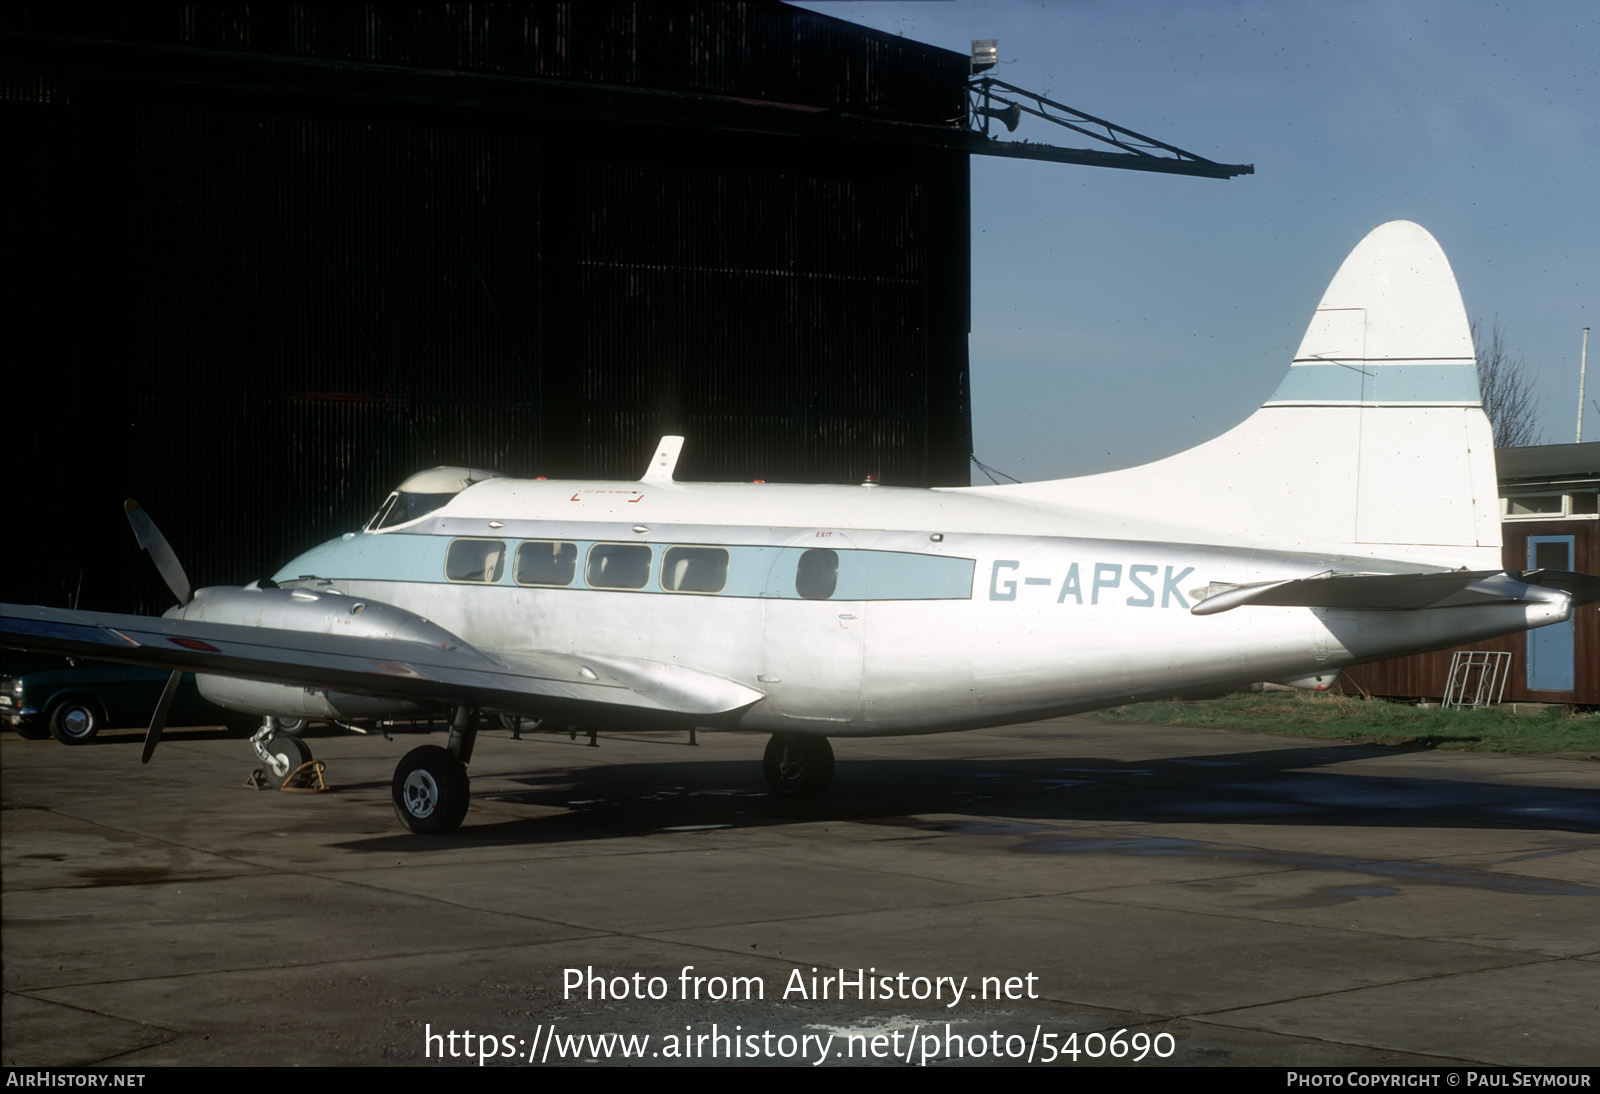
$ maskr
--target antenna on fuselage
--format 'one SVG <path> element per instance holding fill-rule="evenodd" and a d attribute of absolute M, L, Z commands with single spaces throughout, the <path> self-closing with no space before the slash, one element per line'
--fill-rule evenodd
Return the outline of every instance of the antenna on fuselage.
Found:
<path fill-rule="evenodd" d="M 674 482 L 674 471 L 685 439 L 680 436 L 666 436 L 661 439 L 656 452 L 640 482 Z"/>

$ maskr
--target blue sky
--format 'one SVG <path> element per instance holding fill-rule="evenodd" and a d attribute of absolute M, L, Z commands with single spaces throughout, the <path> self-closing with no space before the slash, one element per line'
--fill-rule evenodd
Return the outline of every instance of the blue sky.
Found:
<path fill-rule="evenodd" d="M 965 53 L 972 38 L 999 38 L 998 77 L 1220 162 L 1256 164 L 1256 175 L 1221 181 L 979 157 L 972 158 L 973 324 L 970 344 L 976 453 L 984 461 L 1027 480 L 1143 463 L 1204 441 L 1246 417 L 1275 387 L 1325 286 L 1346 253 L 1374 226 L 1391 219 L 1415 219 L 1439 239 L 1459 279 L 1469 316 L 1500 322 L 1509 346 L 1535 377 L 1545 443 L 1571 442 L 1575 432 L 1581 328 L 1600 319 L 1600 7 L 1590 0 L 1538 2 L 1180 2 L 1176 0 L 855 2 L 808 1 L 801 7 Z M 1090 142 L 1042 122 L 1025 119 L 1015 137 L 1080 146 Z M 1586 402 L 1600 399 L 1600 331 L 1594 331 L 1593 361 Z M 1585 418 L 1585 440 L 1600 440 L 1600 415 L 1591 404 Z"/>

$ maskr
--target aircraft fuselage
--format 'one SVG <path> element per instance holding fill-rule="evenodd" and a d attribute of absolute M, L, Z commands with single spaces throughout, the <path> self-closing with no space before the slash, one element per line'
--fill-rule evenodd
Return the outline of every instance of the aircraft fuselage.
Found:
<path fill-rule="evenodd" d="M 1402 613 L 1264 607 L 1203 618 L 1188 611 L 1214 588 L 1335 571 L 1400 572 L 1417 566 L 1340 554 L 1105 537 L 974 530 L 974 525 L 1065 528 L 1072 518 L 971 493 L 865 487 L 783 487 L 781 495 L 758 484 L 553 483 L 494 479 L 471 488 L 438 512 L 388 530 L 350 534 L 295 559 L 274 578 L 285 587 L 329 588 L 406 608 L 492 655 L 554 650 L 580 657 L 687 666 L 750 686 L 766 696 L 734 717 L 708 720 L 721 728 L 850 736 L 939 732 L 1071 712 L 1259 680 L 1303 677 L 1430 644 L 1445 645 L 1535 625 L 1549 605 L 1508 604 Z M 706 523 L 708 515 L 744 512 L 771 519 L 769 496 L 803 519 L 813 511 L 886 520 L 937 510 L 943 525 L 914 531 L 856 526 Z"/>

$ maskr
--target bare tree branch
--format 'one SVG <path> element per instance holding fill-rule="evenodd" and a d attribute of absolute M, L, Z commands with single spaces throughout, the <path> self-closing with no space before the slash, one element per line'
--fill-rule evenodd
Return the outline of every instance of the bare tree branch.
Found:
<path fill-rule="evenodd" d="M 1538 444 L 1542 439 L 1534 390 L 1534 377 L 1529 374 L 1524 358 L 1519 354 L 1513 358 L 1505 346 L 1502 328 L 1496 317 L 1486 339 L 1479 319 L 1472 320 L 1470 327 L 1477 364 L 1477 371 L 1483 407 L 1492 424 L 1495 447 L 1518 447 Z"/>

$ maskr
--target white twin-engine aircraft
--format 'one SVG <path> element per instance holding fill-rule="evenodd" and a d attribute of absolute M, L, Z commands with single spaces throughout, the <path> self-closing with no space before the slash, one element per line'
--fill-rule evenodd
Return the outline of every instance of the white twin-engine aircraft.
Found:
<path fill-rule="evenodd" d="M 265 718 L 252 744 L 281 777 L 309 755 L 299 741 L 273 733 L 274 715 L 354 723 L 448 712 L 449 745 L 415 748 L 396 767 L 392 795 L 401 822 L 418 833 L 455 830 L 467 812 L 469 763 L 481 711 L 594 727 L 697 728 L 769 732 L 764 774 L 777 794 L 818 794 L 834 769 L 829 738 L 959 731 L 1264 680 L 1325 685 L 1345 666 L 1560 622 L 1600 595 L 1600 578 L 1547 571 L 1502 571 L 1494 450 L 1479 395 L 1467 322 L 1451 269 L 1434 239 L 1416 224 L 1396 221 L 1373 230 L 1338 270 L 1283 381 L 1267 403 L 1238 427 L 1192 450 L 1129 470 L 1031 484 L 935 490 L 863 486 L 680 483 L 672 476 L 682 439 L 666 437 L 639 482 L 529 482 L 465 468 L 438 468 L 407 479 L 364 528 L 304 553 L 264 584 L 192 591 L 170 547 L 132 502 L 129 519 L 181 603 L 159 618 L 5 606 L 4 644 L 197 672 L 209 700 Z M 147 760 L 166 716 L 164 698 L 145 741 Z"/>

